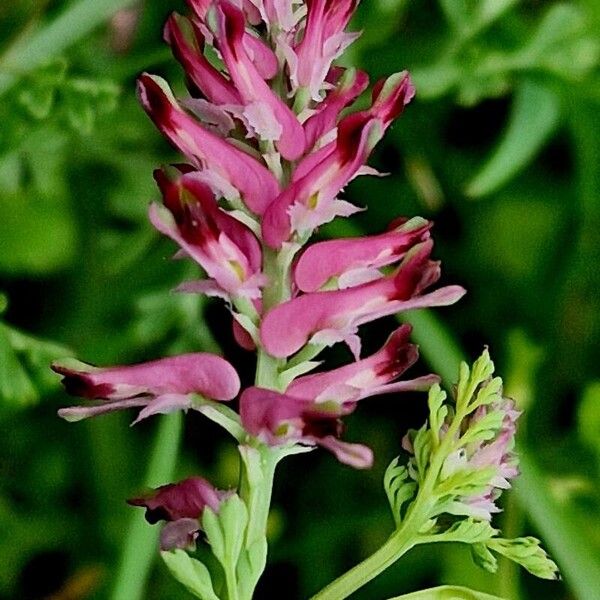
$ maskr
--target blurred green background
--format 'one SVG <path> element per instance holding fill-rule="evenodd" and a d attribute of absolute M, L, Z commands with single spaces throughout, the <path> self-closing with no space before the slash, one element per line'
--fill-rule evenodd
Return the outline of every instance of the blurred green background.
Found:
<path fill-rule="evenodd" d="M 226 352 L 248 382 L 254 357 L 234 347 L 225 310 L 219 303 L 169 292 L 177 283 L 196 274 L 194 266 L 170 259 L 175 247 L 152 230 L 145 217 L 149 201 L 158 197 L 150 173 L 160 163 L 181 160 L 154 130 L 133 95 L 136 75 L 143 70 L 161 74 L 183 90 L 182 73 L 161 40 L 162 23 L 171 10 L 184 10 L 183 1 L 71 0 L 7 0 L 0 9 L 0 599 L 109 599 L 120 600 L 186 598 L 186 592 L 170 580 L 156 555 L 156 532 L 123 500 L 150 486 L 201 472 L 225 488 L 236 484 L 237 454 L 224 435 L 198 415 L 188 415 L 179 444 L 179 417 L 156 418 L 130 430 L 131 415 L 113 415 L 71 426 L 55 417 L 57 408 L 68 403 L 47 364 L 67 354 L 98 364 L 128 363 L 182 351 L 211 350 Z M 598 369 L 600 313 L 600 3 L 595 0 L 560 2 L 525 0 L 363 0 L 353 27 L 365 32 L 344 60 L 367 70 L 373 79 L 408 67 L 417 85 L 417 98 L 381 144 L 371 162 L 390 177 L 359 179 L 347 189 L 348 198 L 370 209 L 357 219 L 324 227 L 321 237 L 380 231 L 395 215 L 420 215 L 435 220 L 436 255 L 443 260 L 444 281 L 465 285 L 469 296 L 452 308 L 409 316 L 422 349 L 421 372 L 434 368 L 450 382 L 461 355 L 473 359 L 487 343 L 510 393 L 527 412 L 521 420 L 522 476 L 514 491 L 506 495 L 499 521 L 507 535 L 538 534 L 563 571 L 562 583 L 539 582 L 504 562 L 495 576 L 472 567 L 469 553 L 456 546 L 417 549 L 354 597 L 366 599 L 385 598 L 439 583 L 464 584 L 513 599 L 600 599 L 600 373 Z M 348 439 L 365 441 L 376 449 L 376 465 L 370 472 L 354 472 L 320 451 L 283 463 L 276 484 L 271 530 L 271 561 L 258 598 L 305 598 L 379 546 L 392 529 L 381 484 L 383 470 L 400 449 L 400 436 L 425 418 L 423 395 L 370 399 L 349 421 Z M 394 323 L 391 319 L 365 329 L 367 351 L 378 347 Z M 329 353 L 334 362 L 349 359 L 342 349 Z"/>

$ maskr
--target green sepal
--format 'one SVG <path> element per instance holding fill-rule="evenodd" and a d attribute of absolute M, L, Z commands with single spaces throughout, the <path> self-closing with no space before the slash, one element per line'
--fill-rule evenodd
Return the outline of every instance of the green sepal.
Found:
<path fill-rule="evenodd" d="M 184 550 L 177 549 L 172 551 L 165 551 L 161 552 L 162 559 L 174 578 L 182 584 L 195 596 L 203 600 L 220 600 L 214 591 L 210 574 L 206 566 L 202 563 L 188 555 Z"/>

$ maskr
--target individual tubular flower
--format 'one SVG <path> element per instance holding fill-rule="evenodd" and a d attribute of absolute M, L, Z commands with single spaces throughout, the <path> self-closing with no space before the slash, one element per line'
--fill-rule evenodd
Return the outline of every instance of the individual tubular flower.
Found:
<path fill-rule="evenodd" d="M 184 68 L 187 77 L 210 102 L 217 105 L 235 106 L 242 103 L 240 96 L 232 82 L 228 79 L 207 60 L 204 55 L 205 38 L 197 24 L 193 23 L 180 15 L 173 13 L 168 19 L 165 25 L 164 34 L 165 41 L 170 45 L 174 55 Z"/>
<path fill-rule="evenodd" d="M 373 461 L 372 451 L 364 445 L 344 442 L 339 439 L 343 432 L 341 417 L 353 411 L 356 404 L 319 403 L 287 394 L 257 387 L 250 387 L 243 391 L 240 400 L 240 414 L 244 428 L 251 434 L 271 445 L 280 445 L 290 443 L 299 443 L 310 446 L 318 445 L 331 451 L 342 462 L 357 468 L 369 468 Z"/>
<path fill-rule="evenodd" d="M 339 439 L 343 432 L 342 417 L 353 412 L 358 401 L 372 396 L 397 392 L 426 390 L 440 379 L 436 376 L 429 375 L 406 381 L 396 381 L 418 358 L 417 347 L 409 343 L 411 327 L 405 324 L 395 331 L 379 351 L 367 358 L 333 370 L 301 377 L 292 382 L 284 393 L 254 387 L 242 393 L 240 404 L 240 414 L 245 428 L 252 434 L 273 445 L 293 442 L 309 445 L 319 445 L 333 452 L 341 462 L 359 468 L 369 467 L 372 463 L 372 451 L 363 445 L 344 442 Z"/>
<path fill-rule="evenodd" d="M 266 208 L 279 192 L 279 185 L 273 174 L 256 159 L 227 141 L 208 131 L 178 105 L 165 81 L 158 77 L 143 73 L 138 80 L 138 94 L 143 107 L 162 133 L 181 151 L 203 169 L 208 169 L 217 188 L 219 179 L 236 189 L 249 209 L 255 213 L 262 214 Z M 221 195 L 228 196 L 228 192 L 220 188 Z"/>
<path fill-rule="evenodd" d="M 74 360 L 55 362 L 52 366 L 53 370 L 63 376 L 62 383 L 69 394 L 101 402 L 60 409 L 58 415 L 70 421 L 75 421 L 105 413 L 132 407 L 143 407 L 134 423 L 154 414 L 171 412 L 175 410 L 193 408 L 196 393 L 206 399 L 221 401 L 232 400 L 239 392 L 240 380 L 233 366 L 223 358 L 209 353 L 192 353 L 152 361 L 135 365 L 106 368 L 99 368 Z"/>
<path fill-rule="evenodd" d="M 417 243 L 428 239 L 431 223 L 419 218 L 414 218 L 408 221 L 404 220 L 388 231 L 378 235 L 355 238 L 346 238 L 324 241 L 309 246 L 300 257 L 294 269 L 294 280 L 298 288 L 304 292 L 314 292 L 334 280 L 337 288 L 345 288 L 383 277 L 381 267 L 400 261 L 408 250 Z"/>
<path fill-rule="evenodd" d="M 286 47 L 286 59 L 288 63 L 293 91 L 304 90 L 312 100 L 319 102 L 326 77 L 330 69 L 332 62 L 361 34 L 343 32 L 358 4 L 358 0 L 307 0 L 308 9 L 304 33 L 301 41 L 293 47 Z"/>
<path fill-rule="evenodd" d="M 277 58 L 275 54 L 271 49 L 263 40 L 245 30 L 243 38 L 244 47 L 255 67 L 262 78 L 266 80 L 271 79 L 277 74 L 279 67 Z M 213 0 L 188 0 L 188 4 L 193 12 L 193 19 L 194 23 L 209 43 L 213 43 L 213 34 L 207 24 L 207 19 L 209 10 L 214 3 Z M 260 21 L 260 13 L 251 0 L 235 0 L 235 5 L 239 8 L 243 8 L 246 17 L 251 24 L 258 24 Z"/>
<path fill-rule="evenodd" d="M 466 292 L 461 286 L 449 286 L 427 293 L 422 293 L 440 278 L 439 263 L 429 259 L 433 243 L 429 240 L 411 248 L 394 275 L 343 290 L 315 292 L 305 294 L 272 308 L 264 317 L 260 330 L 262 344 L 269 354 L 278 357 L 287 357 L 299 350 L 308 342 L 329 345 L 341 341 L 346 341 L 357 358 L 360 351 L 360 341 L 356 335 L 358 326 L 384 316 L 411 309 L 454 304 Z"/>
<path fill-rule="evenodd" d="M 202 514 L 206 507 L 214 512 L 218 512 L 222 500 L 227 496 L 226 492 L 219 491 L 206 480 L 200 477 L 191 477 L 176 483 L 162 486 L 143 496 L 127 500 L 130 505 L 146 508 L 145 517 L 150 524 L 154 524 L 161 520 L 166 521 L 166 525 L 162 528 L 160 538 L 160 550 L 170 550 L 178 548 L 192 548 L 199 534 Z"/>
<path fill-rule="evenodd" d="M 336 199 L 337 194 L 361 171 L 371 152 L 393 119 L 399 115 L 414 93 L 408 74 L 404 72 L 392 76 L 374 87 L 372 108 L 346 117 L 339 122 L 337 140 L 309 155 L 301 162 L 293 173 L 292 182 L 268 207 L 263 216 L 262 223 L 263 238 L 268 245 L 277 249 L 296 232 L 301 236 L 311 232 L 320 225 L 330 221 L 336 216 L 348 216 L 360 209 L 350 204 Z"/>
<path fill-rule="evenodd" d="M 402 325 L 391 334 L 382 348 L 377 352 L 366 358 L 333 370 L 316 373 L 297 378 L 288 386 L 286 393 L 301 398 L 322 402 L 352 403 L 371 396 L 406 391 L 424 391 L 440 380 L 436 375 L 428 375 L 411 380 L 395 381 L 418 360 L 418 351 L 416 346 L 409 343 L 411 329 L 410 325 Z"/>
<path fill-rule="evenodd" d="M 198 179 L 198 173 L 184 166 L 169 173 L 165 169 L 155 171 L 154 175 L 163 195 L 164 209 L 154 204 L 150 207 L 150 220 L 158 230 L 178 243 L 186 255 L 200 264 L 209 276 L 210 280 L 193 284 L 196 288 L 200 286 L 205 293 L 220 296 L 228 300 L 236 296 L 260 298 L 260 287 L 267 281 L 261 272 L 262 253 L 257 239 L 247 227 L 218 207 L 213 193 L 206 184 Z"/>
<path fill-rule="evenodd" d="M 249 58 L 243 44 L 243 37 L 245 29 L 245 22 L 243 12 L 227 0 L 222 0 L 216 4 L 218 28 L 217 38 L 220 50 L 232 81 L 236 88 L 245 107 L 243 113 L 246 121 L 259 140 L 274 141 L 277 148 L 283 157 L 289 160 L 295 160 L 303 154 L 305 145 L 303 128 L 294 113 L 269 87 L 262 78 Z"/>

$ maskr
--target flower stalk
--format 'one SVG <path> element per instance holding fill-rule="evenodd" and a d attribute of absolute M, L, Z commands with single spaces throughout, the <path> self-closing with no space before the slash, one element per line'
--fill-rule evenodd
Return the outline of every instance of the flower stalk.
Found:
<path fill-rule="evenodd" d="M 283 457 L 323 447 L 345 465 L 366 469 L 375 461 L 370 446 L 344 440 L 344 421 L 370 396 L 429 391 L 429 422 L 402 442 L 410 457 L 406 465 L 394 461 L 386 474 L 386 491 L 397 528 L 381 549 L 314 596 L 317 600 L 346 598 L 419 543 L 445 541 L 471 543 L 481 563 L 494 568 L 492 551 L 509 556 L 543 577 L 555 572 L 533 539 L 503 540 L 489 524 L 499 493 L 517 473 L 512 449 L 517 411 L 501 394 L 501 380 L 490 378 L 494 368 L 486 352 L 472 368 L 462 365 L 454 404 L 449 406 L 434 374 L 402 379 L 419 357 L 408 325 L 399 326 L 376 353 L 362 356 L 360 327 L 378 319 L 419 308 L 452 305 L 466 293 L 459 285 L 435 287 L 441 276 L 440 262 L 433 260 L 432 223 L 420 218 L 397 218 L 380 234 L 307 244 L 321 225 L 363 210 L 339 197 L 348 183 L 358 176 L 378 173 L 366 164 L 377 143 L 415 95 L 409 74 L 403 70 L 375 83 L 367 109 L 344 112 L 369 85 L 367 73 L 337 66 L 333 63 L 359 35 L 345 30 L 358 4 L 357 0 L 188 0 L 192 16 L 171 15 L 163 35 L 185 72 L 190 96 L 178 99 L 164 79 L 145 73 L 138 78 L 138 95 L 145 112 L 187 162 L 157 169 L 154 175 L 163 199 L 148 210 L 151 224 L 179 247 L 175 257 L 195 261 L 205 277 L 181 284 L 176 291 L 217 297 L 230 309 L 233 336 L 242 349 L 256 353 L 255 383 L 244 390 L 234 365 L 213 353 L 197 352 L 124 367 L 99 368 L 72 360 L 53 365 L 69 392 L 87 399 L 84 405 L 61 409 L 59 415 L 71 421 L 132 407 L 141 409 L 134 424 L 152 415 L 195 409 L 235 437 L 241 457 L 238 489 L 220 490 L 198 475 L 160 487 L 129 502 L 145 508 L 148 522 L 164 521 L 160 537 L 163 556 L 172 574 L 200 599 L 251 600 L 267 559 L 267 526 L 276 466 Z M 344 342 L 355 360 L 332 370 L 315 358 L 327 347 Z M 189 554 L 205 540 L 217 564 L 206 566 Z M 239 397 L 238 412 L 225 404 Z"/>

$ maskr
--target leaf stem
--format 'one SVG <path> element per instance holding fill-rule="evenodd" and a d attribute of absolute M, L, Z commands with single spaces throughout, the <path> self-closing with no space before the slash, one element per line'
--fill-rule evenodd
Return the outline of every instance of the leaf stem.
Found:
<path fill-rule="evenodd" d="M 417 536 L 418 528 L 415 527 L 416 519 L 408 519 L 401 528 L 394 532 L 380 549 L 327 586 L 315 595 L 311 600 L 343 600 L 370 581 L 390 566 L 409 550 L 419 543 Z"/>

